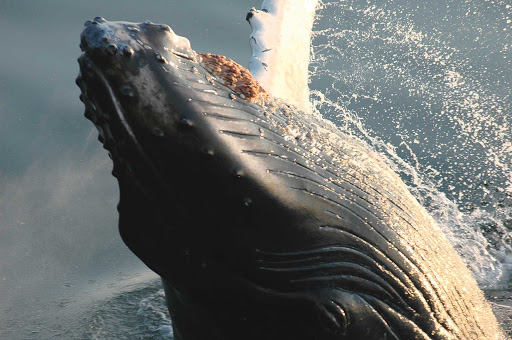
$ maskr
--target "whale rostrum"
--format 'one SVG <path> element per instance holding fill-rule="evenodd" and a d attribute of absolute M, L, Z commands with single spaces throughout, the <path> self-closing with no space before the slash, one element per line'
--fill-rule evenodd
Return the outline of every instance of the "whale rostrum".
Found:
<path fill-rule="evenodd" d="M 340 132 L 333 124 L 312 113 L 306 113 L 274 97 L 262 88 L 243 67 L 224 57 L 196 53 L 185 38 L 179 37 L 168 26 L 149 23 L 110 22 L 100 17 L 86 23 L 81 38 L 80 74 L 77 80 L 86 109 L 85 115 L 97 126 L 102 143 L 112 157 L 120 189 L 119 229 L 124 242 L 150 268 L 162 277 L 175 338 L 179 340 L 228 339 L 294 339 L 298 340 L 367 339 L 500 339 L 504 337 L 490 308 L 470 273 L 434 221 L 397 176 L 379 156 L 358 139 Z"/>

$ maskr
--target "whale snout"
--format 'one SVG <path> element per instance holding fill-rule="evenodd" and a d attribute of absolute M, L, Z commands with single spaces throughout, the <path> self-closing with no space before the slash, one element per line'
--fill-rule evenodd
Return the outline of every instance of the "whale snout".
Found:
<path fill-rule="evenodd" d="M 97 17 L 92 20 L 89 20 L 84 23 L 84 29 L 81 35 L 80 49 L 89 56 L 98 57 L 109 57 L 118 56 L 131 57 L 136 51 L 150 51 L 160 46 L 164 46 L 170 52 L 190 59 L 194 59 L 196 53 L 191 49 L 190 42 L 186 38 L 179 36 L 167 25 L 157 24 L 147 21 L 138 24 L 127 22 L 112 22 L 108 21 L 102 17 Z"/>
<path fill-rule="evenodd" d="M 89 20 L 84 23 L 84 29 L 81 35 L 81 39 L 80 46 L 81 50 L 91 56 L 95 56 L 99 57 L 104 56 L 112 56 L 120 54 L 126 57 L 131 57 L 134 53 L 134 48 L 137 48 L 136 41 L 136 36 L 131 31 L 135 32 L 140 31 L 138 28 L 129 26 L 123 23 L 118 23 L 110 22 L 101 17 L 97 17 L 92 20 Z"/>
<path fill-rule="evenodd" d="M 105 20 L 101 17 L 96 17 L 95 19 L 86 21 L 84 25 L 85 28 L 81 35 L 81 42 L 80 46 L 83 52 L 93 55 L 112 55 L 116 54 L 118 50 L 118 46 L 115 35 L 115 29 L 107 24 Z"/>

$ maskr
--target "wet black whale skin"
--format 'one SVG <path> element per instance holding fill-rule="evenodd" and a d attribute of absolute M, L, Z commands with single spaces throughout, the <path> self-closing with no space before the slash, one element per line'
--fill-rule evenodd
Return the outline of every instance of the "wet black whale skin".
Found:
<path fill-rule="evenodd" d="M 144 23 L 109 22 L 100 17 L 86 23 L 81 39 L 83 54 L 79 59 L 81 72 L 77 80 L 86 109 L 86 116 L 98 127 L 100 140 L 111 155 L 120 188 L 119 229 L 123 240 L 134 253 L 162 278 L 176 340 L 226 339 L 320 339 L 500 339 L 501 334 L 494 317 L 472 277 L 437 226 L 386 164 L 358 140 L 342 133 L 321 118 L 300 111 L 278 100 L 251 103 L 224 85 L 203 67 L 197 54 L 178 40 L 169 26 Z"/>

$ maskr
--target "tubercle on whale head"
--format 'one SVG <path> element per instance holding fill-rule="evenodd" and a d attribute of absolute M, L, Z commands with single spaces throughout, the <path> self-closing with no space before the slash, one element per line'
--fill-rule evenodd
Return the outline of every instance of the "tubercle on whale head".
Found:
<path fill-rule="evenodd" d="M 149 21 L 140 24 L 127 22 L 110 22 L 101 17 L 97 17 L 93 20 L 89 20 L 84 23 L 84 29 L 81 35 L 81 47 L 83 51 L 93 56 L 100 56 L 115 55 L 118 50 L 125 56 L 131 56 L 134 50 L 138 50 L 151 49 L 151 45 L 158 42 L 162 43 L 169 43 L 169 51 L 190 59 L 195 59 L 195 53 L 191 48 L 189 40 L 176 34 L 168 25 L 163 24 L 154 24 Z"/>
<path fill-rule="evenodd" d="M 208 54 L 199 54 L 193 51 L 188 40 L 175 34 L 169 26 L 149 23 L 110 22 L 100 17 L 86 22 L 81 38 L 81 48 L 84 53 L 79 57 L 80 71 L 77 82 L 82 91 L 81 99 L 86 107 L 85 116 L 94 123 L 99 132 L 99 139 L 109 152 L 114 164 L 113 175 L 121 182 L 121 178 L 129 178 L 122 183 L 134 184 L 149 197 L 173 196 L 185 178 L 194 178 L 193 173 L 202 167 L 192 164 L 200 158 L 218 158 L 219 154 L 212 143 L 212 138 L 199 134 L 200 125 L 204 123 L 205 110 L 198 107 L 212 104 L 222 108 L 226 107 L 251 105 L 270 96 L 263 90 L 246 69 L 225 57 Z M 199 179 L 206 176 L 199 174 Z M 166 202 L 167 198 L 159 200 Z"/>
<path fill-rule="evenodd" d="M 191 66 L 186 64 L 197 64 L 196 54 L 191 48 L 188 39 L 176 35 L 169 26 L 153 24 L 149 21 L 139 24 L 124 22 L 110 22 L 100 17 L 85 22 L 81 38 L 80 47 L 84 53 L 79 59 L 81 73 L 78 80 L 83 91 L 83 96 L 92 101 L 105 102 L 104 98 L 98 100 L 108 88 L 112 100 L 117 100 L 120 105 L 116 110 L 122 109 L 127 117 L 142 119 L 134 125 L 142 126 L 146 125 L 160 129 L 174 125 L 169 116 L 169 107 L 165 105 L 173 101 L 163 97 L 165 93 L 151 84 L 159 83 L 154 79 L 158 73 L 163 73 L 162 67 L 166 64 L 175 68 Z M 86 86 L 94 80 L 99 83 L 98 86 Z M 179 76 L 174 75 L 176 82 Z M 168 72 L 172 78 L 172 72 Z"/>
<path fill-rule="evenodd" d="M 154 24 L 148 21 L 141 24 L 125 22 L 110 22 L 101 17 L 97 17 L 93 20 L 89 20 L 84 24 L 85 28 L 82 33 L 80 47 L 89 56 L 103 62 L 110 58 L 112 66 L 121 70 L 122 64 L 120 56 L 131 57 L 138 52 L 147 52 L 147 50 L 154 50 L 156 59 L 161 63 L 174 65 L 165 54 L 171 54 L 198 64 L 215 78 L 220 80 L 222 84 L 238 94 L 243 99 L 253 102 L 260 98 L 265 99 L 270 96 L 251 74 L 249 70 L 230 59 L 224 56 L 208 53 L 196 53 L 191 47 L 189 40 L 176 34 L 168 25 Z M 132 71 L 137 70 L 134 66 Z"/>
<path fill-rule="evenodd" d="M 236 98 L 250 102 L 263 102 L 271 98 L 252 76 L 248 70 L 226 57 L 210 54 L 200 54 L 191 49 L 189 40 L 176 34 L 169 26 L 156 24 L 147 21 L 139 24 L 126 22 L 110 22 L 100 16 L 86 22 L 81 37 L 80 47 L 84 53 L 79 59 L 81 71 L 77 81 L 82 90 L 82 100 L 86 102 L 86 116 L 95 123 L 115 113 L 129 126 L 134 126 L 160 137 L 174 135 L 179 125 L 190 120 L 187 116 L 186 90 L 180 91 L 179 87 L 191 87 L 190 82 L 212 87 L 212 91 L 224 86 L 231 99 Z M 103 135 L 105 129 L 98 127 L 101 140 L 109 141 Z M 108 109 L 102 108 L 107 102 L 116 103 Z M 107 149 L 117 143 L 104 143 Z M 173 88 L 173 91 L 165 91 L 164 88 Z M 94 114 L 100 109 L 103 114 Z"/>

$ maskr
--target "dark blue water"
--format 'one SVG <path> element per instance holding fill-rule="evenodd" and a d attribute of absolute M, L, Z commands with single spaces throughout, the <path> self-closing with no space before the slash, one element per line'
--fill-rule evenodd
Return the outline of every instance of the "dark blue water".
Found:
<path fill-rule="evenodd" d="M 147 270 L 123 245 L 117 233 L 117 184 L 111 174 L 111 161 L 96 139 L 97 132 L 82 115 L 83 109 L 74 80 L 78 72 L 79 36 L 84 21 L 99 15 L 111 20 L 166 22 L 179 34 L 190 39 L 195 50 L 226 55 L 247 66 L 250 53 L 248 41 L 250 30 L 244 19 L 247 9 L 261 4 L 255 1 L 94 1 L 50 0 L 46 1 L 0 0 L 0 220 L 0 339 L 173 339 L 158 278 Z M 510 91 L 512 78 L 512 8 L 505 1 L 348 1 L 324 1 L 315 28 L 311 84 L 314 106 L 344 130 L 363 139 L 388 159 L 392 167 L 400 173 L 415 195 L 439 221 L 481 285 L 489 291 L 506 322 L 510 280 L 512 218 L 511 213 L 512 100 Z"/>

